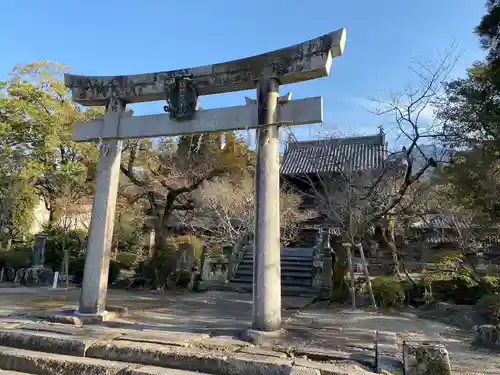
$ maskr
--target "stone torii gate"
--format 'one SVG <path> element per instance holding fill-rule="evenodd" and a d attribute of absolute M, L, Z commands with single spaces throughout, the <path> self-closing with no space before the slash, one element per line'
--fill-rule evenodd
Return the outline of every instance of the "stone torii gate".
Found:
<path fill-rule="evenodd" d="M 346 37 L 346 29 L 339 30 L 290 47 L 243 59 L 200 67 L 145 74 L 122 76 L 97 76 L 65 75 L 65 85 L 72 90 L 73 101 L 85 106 L 106 106 L 106 113 L 103 118 L 75 125 L 73 136 L 74 141 L 102 140 L 101 148 L 81 295 L 79 303 L 79 314 L 104 316 L 109 264 L 123 139 L 132 138 L 145 138 L 257 128 L 256 218 L 254 258 L 253 307 L 253 329 L 259 331 L 277 331 L 281 324 L 280 231 L 279 200 L 279 126 L 319 123 L 323 120 L 322 97 L 316 97 L 289 101 L 289 95 L 279 99 L 279 86 L 327 76 L 330 70 L 332 59 L 343 54 Z M 197 96 L 251 89 L 257 87 L 257 100 L 248 100 L 246 105 L 219 109 L 197 110 Z M 166 114 L 134 116 L 124 110 L 127 103 L 167 100 Z"/>

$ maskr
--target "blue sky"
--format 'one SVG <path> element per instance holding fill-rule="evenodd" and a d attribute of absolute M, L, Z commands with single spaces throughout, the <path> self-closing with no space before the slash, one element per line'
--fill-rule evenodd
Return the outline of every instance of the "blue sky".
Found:
<path fill-rule="evenodd" d="M 191 67 L 240 58 L 291 45 L 343 27 L 347 28 L 347 41 L 344 55 L 333 60 L 330 77 L 281 87 L 281 93 L 292 91 L 294 98 L 322 95 L 324 99 L 325 129 L 343 134 L 374 133 L 385 120 L 366 111 L 360 106 L 368 97 L 383 95 L 384 90 L 399 90 L 414 79 L 408 68 L 413 58 L 423 61 L 436 57 L 438 50 L 445 50 L 455 39 L 465 51 L 452 72 L 457 77 L 475 60 L 484 57 L 473 31 L 485 10 L 485 1 L 461 0 L 377 1 L 289 0 L 259 0 L 249 1 L 209 0 L 173 1 L 163 0 L 123 1 L 70 1 L 0 1 L 0 12 L 4 31 L 0 35 L 0 80 L 17 63 L 27 63 L 36 60 L 54 60 L 70 65 L 75 73 L 94 75 L 116 75 L 149 72 Z M 208 108 L 243 104 L 245 95 L 254 96 L 253 91 L 201 97 L 201 106 Z M 162 113 L 163 102 L 135 105 L 135 114 Z M 294 129 L 299 139 L 318 137 L 314 127 L 305 126 Z"/>

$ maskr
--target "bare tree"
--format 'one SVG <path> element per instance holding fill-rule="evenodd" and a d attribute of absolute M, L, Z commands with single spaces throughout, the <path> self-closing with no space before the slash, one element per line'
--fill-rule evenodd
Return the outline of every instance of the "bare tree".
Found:
<path fill-rule="evenodd" d="M 196 225 L 205 233 L 207 241 L 216 244 L 237 244 L 239 240 L 245 238 L 255 230 L 255 191 L 253 179 L 247 177 L 238 182 L 234 182 L 227 179 L 221 178 L 205 183 L 196 195 L 197 207 L 192 213 L 193 215 L 187 217 L 189 223 Z M 315 216 L 314 209 L 301 209 L 301 196 L 287 190 L 285 185 L 281 191 L 279 204 L 280 210 L 281 240 L 282 245 L 286 246 L 296 238 L 303 222 Z"/>
<path fill-rule="evenodd" d="M 389 124 L 395 125 L 396 140 L 403 144 L 402 150 L 391 155 L 393 159 L 397 157 L 404 162 L 403 173 L 403 178 L 398 180 L 393 187 L 393 193 L 378 214 L 381 218 L 399 205 L 412 185 L 418 181 L 426 172 L 429 168 L 433 168 L 448 157 L 448 151 L 435 146 L 444 135 L 443 130 L 444 124 L 433 115 L 443 90 L 443 84 L 449 77 L 452 70 L 461 54 L 455 42 L 436 59 L 425 62 L 415 61 L 410 69 L 417 79 L 416 84 L 409 84 L 401 91 L 388 91 L 387 99 L 371 98 L 374 105 L 368 111 L 379 116 L 393 118 Z M 375 188 L 380 180 L 384 178 L 385 172 L 371 185 Z"/>
<path fill-rule="evenodd" d="M 397 248 L 394 235 L 398 214 L 408 210 L 422 188 L 418 183 L 428 170 L 437 166 L 447 154 L 434 146 L 442 135 L 443 124 L 434 119 L 433 112 L 442 91 L 443 81 L 447 79 L 458 58 L 457 47 L 454 43 L 447 51 L 436 60 L 423 63 L 416 61 L 411 69 L 417 79 L 416 84 L 407 85 L 401 92 L 388 91 L 387 99 L 372 98 L 368 111 L 381 117 L 390 125 L 396 125 L 387 133 L 396 132 L 395 138 L 404 147 L 394 152 L 386 151 L 387 158 L 376 168 L 367 168 L 357 165 L 352 155 L 342 155 L 329 161 L 330 165 L 324 170 L 320 167 L 314 174 L 310 173 L 300 177 L 308 184 L 310 194 L 315 198 L 327 224 L 341 228 L 345 235 L 345 239 L 355 243 L 368 236 L 375 240 L 383 253 L 389 255 L 392 260 L 388 274 L 398 274 L 400 255 Z M 336 246 L 338 266 L 334 275 L 334 289 L 345 288 L 344 281 L 346 270 L 342 246 Z M 305 153 L 311 155 L 309 162 L 312 165 L 319 165 L 322 151 Z M 321 148 L 322 141 L 324 148 L 332 147 L 332 140 L 323 140 L 313 147 Z"/>
<path fill-rule="evenodd" d="M 171 234 L 168 230 L 169 221 L 173 218 L 173 213 L 182 214 L 195 209 L 195 202 L 193 194 L 202 184 L 219 176 L 228 175 L 243 170 L 246 163 L 246 155 L 236 155 L 221 149 L 220 145 L 206 146 L 201 142 L 203 136 L 198 136 L 198 141 L 191 143 L 186 147 L 180 143 L 176 144 L 170 139 L 163 139 L 159 145 L 154 145 L 148 140 L 130 140 L 126 145 L 121 170 L 131 184 L 135 185 L 137 192 L 135 196 L 131 201 L 140 201 L 145 209 L 145 213 L 154 221 L 153 225 L 155 230 L 155 251 L 169 253 L 172 247 L 168 245 L 168 238 Z M 170 263 L 174 266 L 173 258 L 176 254 L 166 254 L 166 256 L 172 258 Z M 184 149 L 180 150 L 181 145 Z"/>

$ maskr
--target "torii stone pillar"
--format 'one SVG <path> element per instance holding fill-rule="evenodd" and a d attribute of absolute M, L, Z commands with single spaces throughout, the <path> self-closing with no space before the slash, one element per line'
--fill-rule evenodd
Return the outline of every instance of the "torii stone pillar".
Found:
<path fill-rule="evenodd" d="M 257 129 L 257 161 L 255 178 L 256 194 L 256 209 L 254 245 L 253 298 L 253 314 L 252 329 L 260 331 L 276 331 L 280 329 L 281 321 L 281 282 L 280 259 L 280 210 L 279 206 L 280 198 L 279 167 L 279 128 L 277 124 L 279 88 L 278 82 L 275 78 L 261 77 L 257 88 L 258 122 L 262 125 L 271 125 Z"/>
<path fill-rule="evenodd" d="M 99 163 L 97 170 L 95 196 L 93 201 L 91 222 L 90 226 L 82 287 L 79 305 L 79 314 L 106 315 L 106 299 L 111 248 L 114 224 L 117 193 L 119 181 L 122 144 L 122 139 L 111 139 L 101 143 Z M 118 129 L 120 120 L 124 113 L 124 104 L 119 100 L 113 97 L 108 104 L 104 119 L 105 127 L 111 129 Z"/>

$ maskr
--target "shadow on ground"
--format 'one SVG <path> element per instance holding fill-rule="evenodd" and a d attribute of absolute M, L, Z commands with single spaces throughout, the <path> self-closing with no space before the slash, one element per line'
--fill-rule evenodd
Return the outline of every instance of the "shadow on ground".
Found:
<path fill-rule="evenodd" d="M 475 351 L 470 348 L 471 335 L 469 331 L 435 319 L 429 315 L 422 314 L 419 310 L 393 311 L 373 311 L 359 309 L 353 312 L 350 308 L 312 305 L 308 306 L 310 299 L 287 297 L 283 297 L 282 304 L 283 325 L 298 344 L 317 347 L 319 352 L 323 350 L 333 350 L 363 353 L 373 350 L 375 331 L 382 331 L 381 343 L 390 347 L 399 344 L 405 339 L 442 342 L 448 347 L 454 370 L 458 373 L 485 374 L 498 374 L 500 366 L 500 355 L 486 351 Z M 127 307 L 130 313 L 126 319 L 107 323 L 108 325 L 125 328 L 161 330 L 179 332 L 202 332 L 214 335 L 233 335 L 250 327 L 252 315 L 252 295 L 212 291 L 198 294 L 188 293 L 173 293 L 137 292 L 117 290 L 109 290 L 108 304 Z M 16 315 L 22 312 L 76 306 L 79 298 L 79 290 L 59 291 L 55 292 L 49 289 L 21 288 L 0 288 L 0 316 Z"/>

